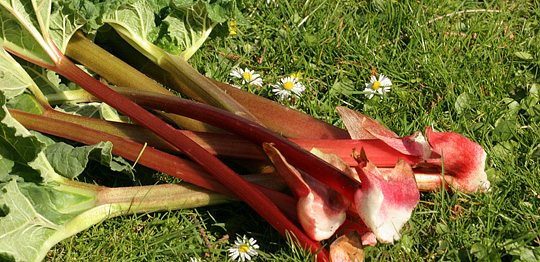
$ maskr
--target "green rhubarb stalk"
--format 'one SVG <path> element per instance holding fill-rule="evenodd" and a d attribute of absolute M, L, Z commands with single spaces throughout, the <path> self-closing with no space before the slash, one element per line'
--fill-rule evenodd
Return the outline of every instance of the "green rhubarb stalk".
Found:
<path fill-rule="evenodd" d="M 286 137 L 295 138 L 320 139 L 348 139 L 350 137 L 347 131 L 315 118 L 307 114 L 270 100 L 220 82 L 201 75 L 199 77 L 206 78 L 233 98 L 258 119 L 263 125 L 277 133 L 281 134 Z M 108 40 L 107 44 L 112 47 L 114 51 L 114 55 L 119 57 L 123 61 L 140 70 L 157 81 L 168 87 L 200 102 L 206 102 L 202 98 L 182 87 L 182 83 L 176 82 L 175 75 L 161 68 L 154 63 L 135 49 L 128 45 L 125 41 L 118 37 L 113 36 L 114 32 L 110 32 L 108 36 Z M 84 61 L 93 59 L 90 55 L 83 61 L 81 58 L 81 63 L 85 63 Z M 112 59 L 116 59 L 111 55 L 103 59 Z M 101 71 L 95 71 L 100 74 L 106 73 Z M 117 72 L 106 72 L 112 75 Z M 82 52 L 81 56 L 87 55 Z"/>
<path fill-rule="evenodd" d="M 103 20 L 112 26 L 117 33 L 127 42 L 136 49 L 147 57 L 154 63 L 167 71 L 170 77 L 169 81 L 174 82 L 176 87 L 180 88 L 179 92 L 193 96 L 197 96 L 208 104 L 218 107 L 256 122 L 260 122 L 254 116 L 235 100 L 231 98 L 228 94 L 213 84 L 211 81 L 204 77 L 191 66 L 185 60 L 182 56 L 171 55 L 164 50 L 143 39 L 126 24 L 120 23 L 113 18 L 107 18 Z"/>
<path fill-rule="evenodd" d="M 72 192 L 83 193 L 89 195 L 93 195 L 93 200 L 85 204 L 91 206 L 101 206 L 106 205 L 113 206 L 117 212 L 107 214 L 111 217 L 120 215 L 151 212 L 174 210 L 226 203 L 236 199 L 186 182 L 178 183 L 128 187 L 119 187 L 113 188 L 95 185 L 72 180 L 62 177 L 55 180 L 58 184 L 55 189 L 65 192 Z"/>
<path fill-rule="evenodd" d="M 119 86 L 128 87 L 165 94 L 166 95 L 177 96 L 153 80 L 122 61 L 112 56 L 112 55 L 89 40 L 78 30 L 71 38 L 65 52 L 67 56 L 83 64 L 89 69 L 97 73 L 112 83 Z M 198 121 L 177 115 L 163 113 L 163 115 L 180 126 L 186 129 L 200 131 L 215 131 L 214 129 Z M 61 99 L 61 96 L 56 99 Z"/>
<path fill-rule="evenodd" d="M 161 211 L 177 210 L 225 203 L 235 199 L 188 183 L 165 184 L 146 186 L 111 188 L 75 181 L 56 175 L 54 175 L 54 183 L 42 187 L 51 187 L 46 192 L 56 192 L 55 197 L 60 198 L 68 195 L 74 198 L 84 198 L 88 200 L 74 205 L 63 204 L 67 206 L 60 207 L 65 214 L 77 214 L 63 224 L 53 224 L 48 221 L 41 221 L 37 218 L 29 222 L 36 227 L 44 227 L 54 230 L 40 246 L 31 246 L 35 251 L 35 261 L 42 261 L 50 249 L 59 242 L 88 228 L 106 219 L 122 215 Z M 17 208 L 28 210 L 28 207 L 17 206 Z M 21 250 L 12 250 L 11 253 L 17 253 Z M 8 187 L 3 190 L 9 190 L 13 187 Z M 32 237 L 42 237 L 38 234 Z M 23 231 L 18 234 L 24 235 Z M 71 203 L 68 199 L 66 203 Z"/>

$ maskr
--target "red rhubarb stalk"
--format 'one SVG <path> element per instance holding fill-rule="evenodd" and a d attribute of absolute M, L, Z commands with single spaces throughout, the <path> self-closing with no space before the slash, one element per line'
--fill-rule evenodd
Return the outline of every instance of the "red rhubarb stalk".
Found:
<path fill-rule="evenodd" d="M 358 165 L 350 153 L 354 149 L 363 148 L 366 153 L 383 174 L 390 174 L 400 158 L 412 165 L 423 161 L 422 157 L 418 156 L 408 155 L 398 151 L 380 139 L 339 139 L 335 140 L 317 139 L 288 139 L 309 151 L 316 148 L 325 153 L 332 153 L 345 161 L 350 167 Z M 153 133 L 139 125 L 106 121 L 104 120 L 63 113 L 46 106 L 43 110 L 45 116 L 79 124 L 142 143 L 147 143 L 152 146 L 169 152 L 178 150 L 162 139 L 158 137 Z M 232 134 L 197 132 L 182 130 L 180 131 L 208 151 L 216 156 L 255 160 L 262 160 L 266 158 L 257 146 L 246 140 Z M 438 169 L 430 168 L 413 168 L 420 191 L 431 191 L 438 190 L 443 183 L 443 179 Z M 81 102 L 100 101 L 91 95 L 77 94 L 75 99 Z M 445 175 L 445 190 L 450 189 L 448 184 L 453 184 L 453 176 Z M 118 89 L 119 93 L 123 93 L 126 89 Z M 63 92 L 71 96 L 71 92 Z M 51 96 L 46 98 L 51 102 Z"/>
<path fill-rule="evenodd" d="M 346 175 L 335 167 L 312 154 L 298 145 L 279 135 L 255 123 L 238 116 L 217 108 L 177 97 L 173 97 L 149 92 L 134 90 L 125 90 L 121 92 L 130 99 L 143 106 L 161 110 L 186 116 L 212 125 L 240 136 L 256 144 L 271 143 L 276 147 L 291 164 L 331 187 L 351 200 L 354 200 L 354 194 L 361 187 L 359 183 Z"/>

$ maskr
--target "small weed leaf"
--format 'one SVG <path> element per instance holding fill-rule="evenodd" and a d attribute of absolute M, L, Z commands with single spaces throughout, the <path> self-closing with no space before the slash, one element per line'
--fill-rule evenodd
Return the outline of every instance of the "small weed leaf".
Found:
<path fill-rule="evenodd" d="M 514 52 L 514 56 L 515 55 L 519 58 L 523 60 L 531 60 L 533 59 L 533 55 L 531 55 L 531 54 L 527 52 L 517 51 L 518 52 Z"/>

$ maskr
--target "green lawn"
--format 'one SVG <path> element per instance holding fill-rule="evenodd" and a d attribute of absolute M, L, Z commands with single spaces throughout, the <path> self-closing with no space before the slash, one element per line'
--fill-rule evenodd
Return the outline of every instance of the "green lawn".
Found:
<path fill-rule="evenodd" d="M 451 131 L 460 133 L 483 146 L 488 155 L 486 168 L 492 187 L 490 192 L 470 195 L 443 192 L 423 193 L 411 220 L 402 231 L 402 239 L 396 243 L 365 247 L 367 261 L 540 261 L 540 163 L 540 67 L 540 4 L 536 1 L 386 1 L 382 0 L 366 1 L 277 0 L 277 4 L 247 0 L 243 11 L 248 23 L 236 25 L 236 35 L 208 40 L 189 62 L 199 71 L 217 80 L 233 83 L 229 74 L 234 67 L 249 68 L 262 76 L 264 84 L 261 88 L 243 87 L 259 95 L 275 99 L 271 86 L 280 78 L 299 72 L 306 89 L 301 98 L 283 101 L 289 105 L 338 126 L 343 126 L 334 107 L 345 106 L 363 113 L 379 121 L 403 137 L 429 126 L 438 131 Z M 47 261 L 187 261 L 194 256 L 203 257 L 203 261 L 227 261 L 229 248 L 238 234 L 253 237 L 261 247 L 255 261 L 312 261 L 308 254 L 295 248 L 244 203 L 231 204 L 185 210 L 120 217 L 108 220 L 61 242 L 50 251 Z M 386 74 L 393 83 L 391 93 L 368 100 L 363 91 L 372 74 Z M 128 185 L 130 181 L 116 181 L 117 185 Z"/>

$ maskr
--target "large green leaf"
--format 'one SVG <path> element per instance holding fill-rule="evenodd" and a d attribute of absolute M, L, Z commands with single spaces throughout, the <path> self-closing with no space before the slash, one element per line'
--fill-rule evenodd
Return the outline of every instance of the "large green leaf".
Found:
<path fill-rule="evenodd" d="M 38 61 L 48 64 L 53 64 L 53 62 L 45 50 L 41 45 L 45 45 L 45 40 L 40 33 L 40 30 L 36 15 L 32 13 L 28 13 L 29 9 L 33 11 L 33 8 L 25 8 L 33 5 L 28 1 L 10 1 L 2 0 L 0 10 L 0 20 L 3 26 L 0 32 L 4 48 L 8 48 L 15 52 Z"/>
<path fill-rule="evenodd" d="M 25 91 L 28 86 L 31 80 L 28 75 L 15 59 L 4 50 L 2 49 L 0 52 L 0 87 L 4 93 L 5 96 L 9 99 L 18 95 Z"/>
<path fill-rule="evenodd" d="M 95 145 L 75 147 L 65 143 L 57 143 L 47 147 L 44 152 L 53 167 L 57 172 L 65 177 L 74 178 L 82 173 L 90 160 L 94 160 L 100 163 L 101 165 L 109 167 L 111 170 L 126 173 L 133 175 L 133 171 L 131 167 L 124 159 L 112 156 L 112 143 L 108 142 L 101 142 Z"/>
<path fill-rule="evenodd" d="M 160 26 L 158 30 L 154 30 L 152 35 L 149 35 L 149 40 L 169 53 L 177 55 L 184 52 L 190 56 L 200 47 L 207 38 L 217 23 L 211 19 L 207 11 L 207 4 L 201 1 L 184 1 L 180 2 L 176 1 L 168 16 L 158 22 Z M 219 18 L 225 22 L 227 17 Z"/>
<path fill-rule="evenodd" d="M 22 178 L 27 181 L 50 181 L 54 180 L 53 170 L 46 160 L 41 152 L 44 146 L 41 142 L 7 113 L 7 108 L 4 106 L 5 100 L 4 96 L 0 94 L 0 102 L 2 105 L 0 112 L 0 182 L 5 182 L 9 180 L 14 176 Z M 41 172 L 36 172 L 37 169 Z"/>
<path fill-rule="evenodd" d="M 41 261 L 51 247 L 61 240 L 95 223 L 91 220 L 85 223 L 76 219 L 95 206 L 94 198 L 98 191 L 81 190 L 81 193 L 76 193 L 74 189 L 67 191 L 58 190 L 54 185 L 40 185 L 33 183 L 12 180 L 6 183 L 0 184 L 0 261 Z M 99 220 L 105 218 L 101 216 Z"/>
<path fill-rule="evenodd" d="M 63 52 L 65 49 L 69 40 L 75 31 L 87 22 L 79 13 L 64 7 L 65 6 L 55 4 L 53 10 L 53 1 L 49 0 L 24 0 L 14 1 L 0 0 L 0 21 L 2 25 L 0 32 L 3 47 L 19 55 L 38 63 L 54 66 L 55 62 L 59 61 L 61 56 L 58 51 Z"/>
<path fill-rule="evenodd" d="M 17 183 L 13 180 L 1 186 L 0 195 L 0 205 L 3 215 L 0 219 L 0 253 L 4 256 L 2 260 L 11 261 L 35 261 L 39 254 L 43 252 L 41 249 L 42 242 L 55 232 L 58 225 L 50 221 L 37 212 L 28 198 L 22 194 Z"/>
<path fill-rule="evenodd" d="M 103 22 L 111 24 L 122 37 L 141 52 L 158 64 L 165 51 L 177 55 L 182 53 L 184 59 L 188 59 L 198 49 L 209 36 L 213 28 L 220 23 L 224 23 L 236 17 L 243 21 L 238 6 L 241 1 L 220 0 L 216 1 L 186 0 L 167 1 L 163 0 L 140 0 L 122 4 L 113 12 L 105 13 Z"/>
<path fill-rule="evenodd" d="M 160 58 L 164 56 L 164 51 L 147 40 L 147 36 L 150 35 L 155 26 L 155 14 L 149 1 L 134 1 L 136 2 L 122 4 L 114 11 L 104 15 L 103 22 L 110 24 L 121 36 L 140 52 L 157 63 Z"/>

